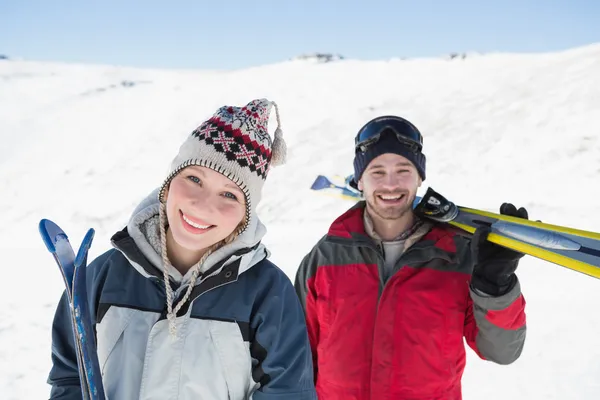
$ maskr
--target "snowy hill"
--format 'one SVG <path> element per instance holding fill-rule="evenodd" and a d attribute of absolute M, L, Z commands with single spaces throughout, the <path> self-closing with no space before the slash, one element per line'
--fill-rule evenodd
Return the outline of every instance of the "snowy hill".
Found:
<path fill-rule="evenodd" d="M 42 218 L 51 218 L 64 227 L 76 243 L 89 226 L 97 230 L 92 257 L 109 249 L 109 236 L 123 227 L 137 202 L 162 181 L 176 149 L 193 128 L 223 104 L 243 104 L 253 98 L 266 96 L 280 104 L 284 134 L 289 148 L 289 164 L 272 170 L 258 212 L 269 230 L 265 241 L 273 253 L 272 259 L 292 277 L 302 257 L 325 232 L 331 221 L 351 204 L 311 192 L 309 188 L 316 174 L 346 174 L 352 171 L 353 134 L 365 121 L 379 114 L 396 113 L 413 121 L 424 133 L 428 175 L 423 188 L 430 186 L 461 205 L 496 211 L 504 200 L 527 207 L 533 219 L 600 232 L 600 44 L 558 53 L 482 55 L 454 62 L 440 58 L 365 62 L 346 59 L 324 64 L 295 61 L 231 72 L 155 70 L 3 60 L 0 65 L 0 247 L 4 283 L 0 295 L 0 398 L 7 399 L 45 398 L 49 389 L 45 382 L 50 365 L 50 328 L 55 306 L 64 287 L 57 269 L 38 236 L 37 223 Z M 464 381 L 464 399 L 600 399 L 600 349 L 597 338 L 600 333 L 600 281 L 527 256 L 518 270 L 528 305 L 529 332 L 523 356 L 509 367 L 480 362 L 470 350 Z"/>

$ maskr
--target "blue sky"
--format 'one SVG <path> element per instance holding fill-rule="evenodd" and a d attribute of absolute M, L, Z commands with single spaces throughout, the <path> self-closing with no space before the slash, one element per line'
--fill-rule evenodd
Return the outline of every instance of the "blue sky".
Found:
<path fill-rule="evenodd" d="M 327 52 L 338 53 L 350 58 L 377 59 L 404 57 L 438 56 L 452 52 L 475 51 L 486 52 L 495 51 L 532 52 L 551 51 L 600 42 L 600 0 L 502 0 L 424 0 L 402 1 L 283 0 L 165 1 L 106 0 L 100 1 L 0 0 L 0 54 L 35 60 L 111 64 L 146 67 L 175 68 L 233 69 L 278 62 L 307 52 Z"/>

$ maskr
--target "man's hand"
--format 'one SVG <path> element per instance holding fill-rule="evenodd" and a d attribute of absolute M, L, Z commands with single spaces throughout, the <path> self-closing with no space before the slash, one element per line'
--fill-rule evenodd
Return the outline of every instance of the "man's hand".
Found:
<path fill-rule="evenodd" d="M 476 229 L 471 241 L 471 251 L 474 262 L 474 266 L 471 283 L 472 287 L 484 293 L 495 297 L 503 295 L 511 291 L 516 283 L 515 271 L 519 261 L 525 254 L 517 252 L 487 241 L 487 237 L 491 230 L 490 226 L 483 226 Z M 512 204 L 504 202 L 500 208 L 500 214 L 527 219 L 528 219 L 528 213 L 526 209 L 522 207 L 518 209 Z"/>

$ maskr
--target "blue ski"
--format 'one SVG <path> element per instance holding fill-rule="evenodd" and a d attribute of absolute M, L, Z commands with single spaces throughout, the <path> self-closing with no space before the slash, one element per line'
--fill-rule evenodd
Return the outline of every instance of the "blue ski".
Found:
<path fill-rule="evenodd" d="M 94 400 L 105 399 L 101 373 L 97 357 L 94 333 L 88 305 L 86 283 L 87 255 L 95 234 L 93 229 L 88 229 L 76 256 L 65 232 L 52 221 L 44 219 L 39 222 L 39 232 L 49 252 L 53 254 L 55 260 L 62 274 L 70 307 L 73 332 L 77 355 L 82 394 L 84 399 Z"/>
<path fill-rule="evenodd" d="M 334 196 L 349 200 L 354 200 L 358 201 L 362 199 L 362 196 L 360 192 L 349 185 L 350 180 L 352 179 L 352 175 L 344 178 L 343 182 L 335 182 L 331 179 L 323 175 L 318 175 L 317 177 L 311 186 L 311 190 L 319 191 L 325 194 L 330 194 Z"/>

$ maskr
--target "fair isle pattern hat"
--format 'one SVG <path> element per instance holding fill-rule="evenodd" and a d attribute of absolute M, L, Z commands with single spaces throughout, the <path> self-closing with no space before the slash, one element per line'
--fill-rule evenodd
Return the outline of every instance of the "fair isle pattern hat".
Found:
<path fill-rule="evenodd" d="M 173 178 L 186 167 L 193 166 L 207 167 L 222 174 L 237 184 L 244 194 L 246 205 L 246 226 L 261 197 L 261 191 L 271 166 L 284 165 L 286 158 L 286 144 L 282 137 L 281 124 L 277 104 L 266 99 L 255 99 L 243 107 L 229 106 L 220 107 L 214 115 L 196 128 L 180 147 L 179 152 L 172 162 L 169 174 L 159 191 L 159 200 L 166 203 L 165 192 Z M 269 118 L 272 106 L 276 109 L 277 127 L 272 141 L 268 131 Z M 245 225 L 240 232 L 246 229 Z"/>

